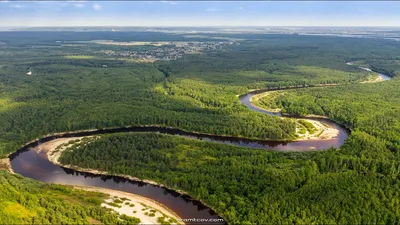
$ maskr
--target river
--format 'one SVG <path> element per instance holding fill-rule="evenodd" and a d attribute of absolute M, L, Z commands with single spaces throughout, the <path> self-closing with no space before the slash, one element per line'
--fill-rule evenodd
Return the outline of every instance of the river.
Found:
<path fill-rule="evenodd" d="M 206 219 L 215 218 L 220 218 L 215 212 L 198 201 L 191 199 L 190 197 L 165 188 L 141 182 L 126 180 L 128 179 L 113 176 L 97 175 L 79 172 L 52 164 L 48 159 L 45 151 L 37 151 L 42 143 L 62 137 L 77 137 L 88 136 L 98 134 L 125 132 L 155 132 L 176 135 L 191 138 L 253 148 L 273 149 L 279 151 L 296 151 L 321 150 L 333 147 L 340 147 L 348 137 L 349 131 L 330 120 L 326 119 L 314 119 L 325 123 L 338 129 L 339 133 L 336 138 L 325 140 L 312 140 L 285 142 L 279 141 L 256 141 L 243 138 L 229 137 L 224 137 L 188 132 L 172 128 L 148 127 L 115 128 L 93 131 L 85 131 L 53 135 L 28 144 L 10 156 L 12 169 L 17 173 L 30 178 L 48 183 L 55 183 L 71 185 L 84 185 L 112 189 L 140 195 L 157 201 L 163 204 L 172 210 L 182 218 L 199 218 Z M 242 96 L 240 98 L 241 103 L 258 112 L 279 116 L 281 114 L 274 114 L 268 111 L 257 108 L 251 104 L 250 100 L 251 96 L 260 93 L 256 91 Z"/>

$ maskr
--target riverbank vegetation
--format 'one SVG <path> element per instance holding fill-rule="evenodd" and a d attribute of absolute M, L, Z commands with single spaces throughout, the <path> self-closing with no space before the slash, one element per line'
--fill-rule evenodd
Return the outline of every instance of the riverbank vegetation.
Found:
<path fill-rule="evenodd" d="M 114 174 L 126 174 L 144 179 L 149 179 L 166 185 L 171 188 L 187 191 L 189 195 L 208 204 L 231 224 L 291 224 L 295 223 L 306 224 L 360 224 L 364 223 L 381 224 L 400 222 L 398 211 L 400 203 L 399 161 L 358 156 L 346 151 L 331 150 L 311 153 L 286 153 L 244 148 L 229 145 L 196 140 L 168 135 L 149 133 L 105 134 L 95 141 L 77 143 L 62 154 L 60 158 L 60 163 L 107 171 Z M 351 141 L 345 148 L 352 148 Z"/>
<path fill-rule="evenodd" d="M 3 170 L 0 170 L 0 222 L 3 224 L 92 224 L 96 223 L 117 224 L 137 224 L 141 221 L 136 218 L 127 216 L 121 217 L 107 209 L 101 207 L 100 205 L 107 196 L 101 193 L 81 191 L 60 185 L 50 184 L 46 184 L 23 177 L 19 175 L 13 175 Z"/>
<path fill-rule="evenodd" d="M 311 134 L 313 134 L 317 132 L 317 128 L 315 128 L 315 127 L 312 123 L 307 121 L 303 119 L 299 119 L 301 120 L 298 120 L 298 123 L 303 126 L 306 130 L 308 132 Z"/>

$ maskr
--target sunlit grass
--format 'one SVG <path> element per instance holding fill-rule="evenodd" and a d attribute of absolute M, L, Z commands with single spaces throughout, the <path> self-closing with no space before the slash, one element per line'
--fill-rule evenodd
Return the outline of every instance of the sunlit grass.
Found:
<path fill-rule="evenodd" d="M 64 58 L 69 59 L 93 59 L 97 58 L 95 56 L 83 55 L 67 55 L 69 56 L 64 56 Z"/>
<path fill-rule="evenodd" d="M 0 96 L 0 112 L 4 112 L 10 110 L 11 110 L 23 104 L 25 103 L 20 102 L 16 102 L 12 99 L 8 97 L 5 97 L 1 98 Z"/>
<path fill-rule="evenodd" d="M 3 210 L 5 213 L 11 217 L 24 218 L 37 216 L 35 212 L 32 212 L 20 204 L 15 202 L 7 202 Z"/>

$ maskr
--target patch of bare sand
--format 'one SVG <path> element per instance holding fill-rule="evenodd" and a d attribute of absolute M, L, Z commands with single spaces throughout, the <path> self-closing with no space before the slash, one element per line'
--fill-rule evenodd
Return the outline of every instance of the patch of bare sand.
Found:
<path fill-rule="evenodd" d="M 137 58 L 133 60 L 134 62 L 145 63 L 152 63 L 158 60 L 154 58 Z"/>
<path fill-rule="evenodd" d="M 3 169 L 8 171 L 13 174 L 14 174 L 14 170 L 13 172 L 10 162 L 10 159 L 8 158 L 2 158 L 4 159 L 0 159 L 0 169 Z"/>
<path fill-rule="evenodd" d="M 112 209 L 121 215 L 124 214 L 128 216 L 139 218 L 141 220 L 140 224 L 160 224 L 157 218 L 164 217 L 164 221 L 170 222 L 172 224 L 184 224 L 180 222 L 180 217 L 173 212 L 165 206 L 153 200 L 137 195 L 129 193 L 114 190 L 95 187 L 79 186 L 73 186 L 75 188 L 87 191 L 99 192 L 110 195 L 110 198 L 106 199 L 104 204 L 102 202 L 101 206 Z M 118 205 L 119 207 L 110 205 L 109 203 L 113 203 Z"/>
<path fill-rule="evenodd" d="M 375 83 L 384 81 L 383 77 L 379 76 L 378 77 L 374 79 L 370 78 L 366 81 L 360 82 L 363 83 Z"/>
<path fill-rule="evenodd" d="M 72 144 L 67 145 L 68 142 L 78 140 L 80 140 L 84 137 L 78 137 L 80 138 L 74 137 L 70 137 L 72 138 L 60 138 L 40 144 L 38 147 L 38 151 L 45 151 L 48 157 L 49 161 L 57 165 L 61 165 L 58 161 L 59 158 L 64 150 L 72 145 Z"/>
<path fill-rule="evenodd" d="M 299 134 L 299 129 L 296 128 L 296 132 L 299 136 L 300 137 L 296 140 L 327 140 L 332 139 L 338 137 L 339 133 L 339 130 L 327 124 L 323 123 L 319 121 L 308 119 L 301 119 L 313 124 L 312 125 L 318 130 L 312 134 L 308 131 L 307 130 L 305 134 Z"/>

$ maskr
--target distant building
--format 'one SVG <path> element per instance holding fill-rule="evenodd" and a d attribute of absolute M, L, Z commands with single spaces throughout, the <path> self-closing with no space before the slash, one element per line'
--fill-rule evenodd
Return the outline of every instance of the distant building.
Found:
<path fill-rule="evenodd" d="M 107 68 L 109 66 L 105 65 L 102 65 L 103 68 Z"/>

